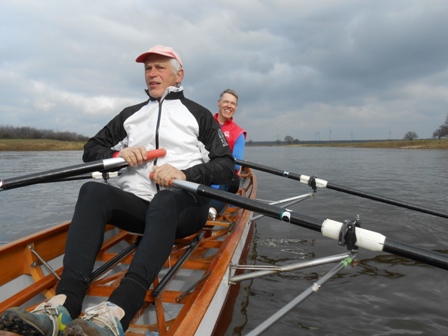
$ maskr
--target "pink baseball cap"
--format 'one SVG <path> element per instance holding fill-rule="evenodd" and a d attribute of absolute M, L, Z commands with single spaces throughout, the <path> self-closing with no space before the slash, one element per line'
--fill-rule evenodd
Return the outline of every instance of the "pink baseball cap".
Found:
<path fill-rule="evenodd" d="M 179 63 L 182 68 L 182 62 L 180 56 L 175 52 L 173 48 L 161 45 L 156 45 L 150 49 L 146 52 L 137 57 L 136 62 L 143 63 L 144 63 L 147 57 L 151 54 L 156 54 L 165 56 L 176 59 Z"/>

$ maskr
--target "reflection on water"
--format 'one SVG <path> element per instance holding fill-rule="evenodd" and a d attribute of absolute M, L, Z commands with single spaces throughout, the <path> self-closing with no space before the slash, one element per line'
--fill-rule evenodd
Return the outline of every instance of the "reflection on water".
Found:
<path fill-rule="evenodd" d="M 285 239 L 281 238 L 277 239 L 269 238 L 268 239 L 258 240 L 257 243 L 259 247 L 269 248 L 270 252 L 265 255 L 260 255 L 260 253 L 257 254 L 258 256 L 257 260 L 263 263 L 275 266 L 279 266 L 284 264 L 289 261 L 293 261 L 310 259 L 314 259 L 314 254 L 307 252 L 305 248 L 298 246 L 301 245 L 309 245 L 309 242 L 298 239 Z"/>

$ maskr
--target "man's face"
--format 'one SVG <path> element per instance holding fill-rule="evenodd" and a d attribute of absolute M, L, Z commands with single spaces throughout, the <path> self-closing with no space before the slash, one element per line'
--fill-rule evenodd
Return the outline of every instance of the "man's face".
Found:
<path fill-rule="evenodd" d="M 236 110 L 237 106 L 237 98 L 233 95 L 229 93 L 225 93 L 221 98 L 222 99 L 218 100 L 219 113 L 223 119 L 228 120 L 232 117 Z"/>
<path fill-rule="evenodd" d="M 170 58 L 160 55 L 149 55 L 145 61 L 145 78 L 148 90 L 151 97 L 158 99 L 162 97 L 166 89 L 170 86 L 175 86 L 182 81 L 183 75 L 183 69 L 180 69 L 176 75 L 174 72 L 174 70 L 170 62 Z"/>

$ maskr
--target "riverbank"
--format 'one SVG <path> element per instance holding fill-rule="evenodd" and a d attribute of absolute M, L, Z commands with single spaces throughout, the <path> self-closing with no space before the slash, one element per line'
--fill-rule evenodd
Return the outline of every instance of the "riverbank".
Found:
<path fill-rule="evenodd" d="M 76 150 L 82 150 L 85 142 L 75 142 L 54 140 L 40 139 L 0 139 L 0 151 L 53 151 Z"/>
<path fill-rule="evenodd" d="M 295 146 L 318 147 L 334 147 L 357 148 L 386 148 L 409 149 L 448 149 L 448 139 L 424 139 L 420 140 L 402 140 L 380 141 L 354 142 L 340 142 L 330 143 L 308 144 L 298 144 Z"/>
<path fill-rule="evenodd" d="M 410 141 L 406 140 L 380 141 L 354 142 L 336 142 L 314 143 L 300 144 L 302 143 L 288 145 L 281 143 L 277 146 L 291 146 L 314 147 L 335 147 L 358 148 L 389 148 L 412 149 L 448 149 L 448 139 L 443 139 L 439 140 L 433 139 L 424 139 L 420 140 L 414 140 Z M 53 140 L 37 139 L 33 140 L 27 139 L 0 139 L 0 151 L 50 151 L 73 150 L 82 150 L 85 143 L 83 142 L 74 142 Z"/>

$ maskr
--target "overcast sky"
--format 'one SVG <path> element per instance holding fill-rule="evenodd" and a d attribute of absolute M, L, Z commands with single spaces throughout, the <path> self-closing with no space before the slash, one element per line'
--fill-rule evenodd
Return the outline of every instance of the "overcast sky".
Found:
<path fill-rule="evenodd" d="M 308 0 L 158 1 L 139 0 L 119 1 L 0 0 L 0 125 L 23 126 L 60 131 L 69 131 L 92 136 L 125 107 L 146 100 L 143 65 L 135 62 L 136 56 L 157 44 L 172 46 L 182 57 L 185 70 L 183 85 L 187 97 L 216 112 L 219 93 L 230 87 L 241 94 L 235 120 L 248 131 L 248 140 L 282 140 L 288 135 L 301 140 L 401 139 L 407 131 L 415 131 L 420 138 L 428 138 L 447 119 L 448 107 L 448 1 L 426 0 L 363 1 L 343 0 L 312 1 Z"/>

